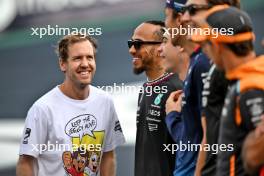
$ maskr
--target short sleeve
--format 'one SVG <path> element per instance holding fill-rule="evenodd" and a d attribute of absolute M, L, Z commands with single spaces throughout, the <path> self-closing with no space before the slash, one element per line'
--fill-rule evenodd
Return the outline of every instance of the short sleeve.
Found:
<path fill-rule="evenodd" d="M 239 107 L 242 120 L 242 124 L 244 125 L 247 130 L 253 130 L 261 120 L 261 115 L 263 115 L 264 113 L 264 91 L 262 90 L 258 90 L 254 89 L 256 90 L 250 90 L 245 92 L 240 95 L 239 103 Z"/>
<path fill-rule="evenodd" d="M 40 153 L 40 148 L 41 144 L 46 144 L 47 136 L 47 130 L 48 132 L 47 125 L 47 117 L 43 109 L 36 105 L 33 105 L 28 112 L 25 123 L 25 125 L 22 138 L 20 144 L 19 156 L 20 155 L 29 155 L 34 157 L 37 158 L 41 152 Z"/>
<path fill-rule="evenodd" d="M 113 101 L 111 99 L 110 108 L 110 116 L 108 132 L 106 133 L 106 137 L 104 149 L 104 152 L 106 152 L 114 150 L 116 147 L 121 145 L 125 143 L 125 138 L 123 134 L 122 128 L 117 115 L 114 105 Z"/>

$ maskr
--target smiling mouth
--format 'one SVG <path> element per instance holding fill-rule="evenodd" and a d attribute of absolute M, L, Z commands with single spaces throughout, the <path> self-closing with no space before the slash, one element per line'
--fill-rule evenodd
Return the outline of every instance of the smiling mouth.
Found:
<path fill-rule="evenodd" d="M 135 64 L 139 61 L 143 59 L 139 58 L 133 58 L 132 62 L 134 63 L 132 64 Z"/>
<path fill-rule="evenodd" d="M 133 58 L 133 60 L 141 60 L 141 58 L 137 58 L 139 57 L 135 58 L 137 57 Z"/>
<path fill-rule="evenodd" d="M 80 75 L 80 76 L 86 78 L 84 77 L 89 77 L 90 76 L 92 72 L 90 71 L 81 71 L 77 73 Z"/>
<path fill-rule="evenodd" d="M 84 76 L 89 74 L 91 72 L 85 71 L 84 71 L 79 74 L 83 75 L 84 75 Z"/>
<path fill-rule="evenodd" d="M 78 172 L 81 172 L 81 169 L 83 168 L 79 167 L 78 168 Z"/>

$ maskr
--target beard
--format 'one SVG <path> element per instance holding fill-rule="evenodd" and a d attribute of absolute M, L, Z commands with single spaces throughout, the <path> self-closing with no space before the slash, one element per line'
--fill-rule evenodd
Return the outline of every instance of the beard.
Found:
<path fill-rule="evenodd" d="M 168 73 L 173 73 L 174 72 L 173 68 L 169 67 L 168 67 L 164 70 Z"/>
<path fill-rule="evenodd" d="M 155 49 L 153 48 L 151 48 L 150 51 L 147 52 L 146 50 L 147 54 L 149 54 L 144 58 L 142 60 L 142 65 L 139 67 L 138 68 L 134 67 L 133 69 L 133 73 L 136 75 L 138 75 L 146 71 L 152 67 L 154 63 L 153 58 L 154 60 L 154 53 Z"/>
<path fill-rule="evenodd" d="M 133 73 L 136 75 L 138 75 L 144 72 L 145 70 L 145 68 L 143 67 L 139 67 L 141 68 L 133 68 Z"/>

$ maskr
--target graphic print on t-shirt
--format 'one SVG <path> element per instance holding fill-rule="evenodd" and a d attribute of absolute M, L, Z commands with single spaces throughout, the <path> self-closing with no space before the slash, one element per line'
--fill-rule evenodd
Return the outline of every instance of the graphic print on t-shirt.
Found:
<path fill-rule="evenodd" d="M 64 168 L 69 176 L 97 176 L 99 170 L 99 166 L 100 162 L 102 149 L 105 133 L 105 131 L 94 131 L 97 126 L 97 119 L 93 115 L 89 114 L 84 114 L 73 118 L 66 124 L 65 129 L 65 133 L 71 138 L 72 144 L 72 151 L 65 151 L 62 156 Z"/>

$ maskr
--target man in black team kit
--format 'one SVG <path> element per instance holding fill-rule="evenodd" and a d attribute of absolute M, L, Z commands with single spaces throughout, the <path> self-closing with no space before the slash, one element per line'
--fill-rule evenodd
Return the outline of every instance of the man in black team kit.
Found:
<path fill-rule="evenodd" d="M 148 21 L 139 25 L 135 30 L 131 40 L 128 41 L 129 51 L 133 58 L 133 67 L 135 75 L 145 72 L 148 81 L 143 84 L 143 88 L 139 95 L 137 117 L 137 130 L 135 156 L 135 176 L 171 176 L 173 172 L 175 160 L 175 156 L 169 151 L 164 151 L 164 145 L 174 143 L 168 132 L 164 119 L 166 115 L 165 110 L 165 103 L 168 97 L 171 92 L 182 88 L 181 82 L 176 74 L 168 73 L 165 72 L 164 64 L 164 60 L 160 55 L 159 49 L 163 36 L 162 27 L 164 27 L 164 23 L 157 21 Z"/>
<path fill-rule="evenodd" d="M 217 35 L 207 35 L 202 32 L 199 34 L 192 36 L 193 41 L 201 42 L 203 47 L 211 51 L 212 56 L 211 58 L 218 67 L 226 72 L 226 77 L 230 82 L 228 92 L 225 101 L 220 122 L 219 138 L 218 142 L 220 146 L 218 155 L 217 156 L 217 176 L 221 176 L 228 175 L 233 176 L 238 175 L 244 176 L 248 174 L 243 167 L 244 162 L 242 158 L 242 146 L 245 141 L 247 135 L 257 127 L 261 121 L 261 117 L 264 113 L 264 85 L 261 83 L 264 82 L 264 56 L 256 57 L 253 46 L 254 35 L 252 31 L 252 23 L 250 17 L 244 12 L 236 8 L 220 5 L 222 6 L 215 6 L 209 10 L 204 17 L 200 26 L 204 26 L 208 29 L 218 30 Z M 233 29 L 232 34 L 227 35 L 219 30 L 224 31 L 228 29 Z M 201 28 L 206 31 L 205 27 Z M 227 21 L 222 19 L 230 19 Z"/>

